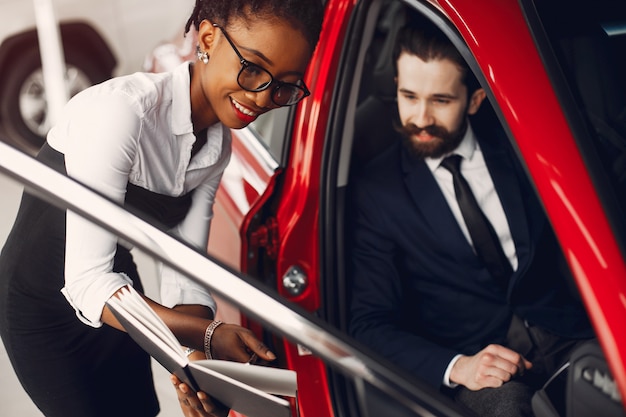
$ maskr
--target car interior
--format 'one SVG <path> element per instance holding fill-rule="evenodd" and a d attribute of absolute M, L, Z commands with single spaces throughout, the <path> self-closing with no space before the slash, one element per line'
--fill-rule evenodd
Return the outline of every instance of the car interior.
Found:
<path fill-rule="evenodd" d="M 350 244 L 346 231 L 350 221 L 349 183 L 370 160 L 379 154 L 397 138 L 392 121 L 397 119 L 393 70 L 391 59 L 395 37 L 403 22 L 406 5 L 402 1 L 375 0 L 360 2 L 351 25 L 353 38 L 347 38 L 343 64 L 350 69 L 338 85 L 349 86 L 350 93 L 337 93 L 339 103 L 333 113 L 337 116 L 331 128 L 326 149 L 327 177 L 323 179 L 321 220 L 323 256 L 322 276 L 332 278 L 322 281 L 323 317 L 342 331 L 347 331 L 349 296 L 349 263 L 346 249 Z M 583 113 L 585 117 L 578 117 L 571 121 L 580 146 L 594 175 L 614 224 L 624 237 L 624 217 L 626 198 L 626 82 L 622 74 L 626 74 L 626 13 L 612 10 L 610 1 L 600 1 L 591 20 L 588 11 L 590 1 L 567 2 L 567 6 L 561 1 L 530 0 L 522 2 L 530 22 L 546 32 L 546 37 L 536 39 L 541 51 L 547 51 L 543 57 L 569 115 Z M 599 409 L 606 416 L 621 416 L 626 415 L 600 346 L 593 341 L 576 351 L 569 362 L 535 396 L 532 404 L 538 417 L 579 416 L 596 415 Z M 497 126 L 499 135 L 508 141 L 506 127 L 499 122 L 496 110 L 486 101 L 471 123 L 477 132 L 487 126 Z M 419 4 L 420 11 L 446 31 L 454 42 L 462 47 L 462 42 L 435 12 L 426 5 Z M 353 389 L 338 376 L 332 379 L 338 397 Z M 562 10 L 576 10 L 566 20 L 562 15 Z M 468 60 L 474 70 L 478 67 Z"/>
<path fill-rule="evenodd" d="M 597 154 L 608 178 L 597 179 L 606 181 L 615 192 L 622 213 L 626 208 L 626 79 L 623 75 L 626 71 L 626 3 L 603 0 L 594 3 L 579 0 L 572 2 L 537 0 L 532 6 L 536 8 L 542 26 L 545 30 L 549 44 L 544 46 L 543 50 L 552 50 L 554 58 L 544 54 L 546 61 L 557 59 L 546 67 L 553 70 L 555 83 L 561 82 L 556 77 L 561 76 L 566 85 L 559 86 L 562 95 L 570 94 L 568 98 L 577 108 L 571 112 L 584 124 L 580 128 L 592 137 L 590 144 L 594 149 L 587 149 L 583 139 L 578 141 L 585 155 Z M 566 6 L 568 10 L 567 19 L 560 13 Z M 619 230 L 625 230 L 623 223 Z M 574 125 L 576 120 L 569 120 Z"/>

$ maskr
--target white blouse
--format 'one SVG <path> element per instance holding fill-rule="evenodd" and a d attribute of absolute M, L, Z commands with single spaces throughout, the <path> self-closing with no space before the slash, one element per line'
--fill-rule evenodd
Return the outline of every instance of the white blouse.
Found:
<path fill-rule="evenodd" d="M 85 90 L 73 97 L 65 108 L 58 122 L 49 133 L 47 139 L 51 147 L 64 154 L 68 175 L 121 204 L 124 200 L 128 182 L 154 192 L 176 197 L 195 189 L 191 207 L 186 217 L 172 232 L 196 248 L 206 250 L 214 200 L 223 172 L 230 160 L 231 150 L 230 130 L 219 123 L 209 127 L 207 134 L 207 144 L 190 160 L 192 147 L 195 141 L 191 118 L 189 61 L 167 73 L 139 73 L 115 78 Z M 102 311 L 106 301 L 121 287 L 133 284 L 126 274 L 112 272 L 114 256 L 118 242 L 117 237 L 68 210 L 66 232 L 65 285 L 62 292 L 84 323 L 100 328 Z M 208 306 L 215 312 L 215 303 L 208 291 L 187 278 L 161 265 L 161 303 L 169 307 L 181 304 L 200 304 Z"/>

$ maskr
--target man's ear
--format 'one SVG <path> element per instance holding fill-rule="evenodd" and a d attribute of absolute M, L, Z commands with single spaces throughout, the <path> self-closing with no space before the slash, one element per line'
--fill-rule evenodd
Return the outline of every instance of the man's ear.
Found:
<path fill-rule="evenodd" d="M 474 115 L 478 110 L 486 97 L 486 93 L 483 88 L 478 88 L 471 96 L 469 102 L 468 109 L 467 113 L 470 115 Z"/>
<path fill-rule="evenodd" d="M 210 21 L 205 19 L 200 23 L 198 31 L 198 44 L 201 51 L 206 52 L 210 55 L 215 44 L 218 28 L 214 26 Z"/>

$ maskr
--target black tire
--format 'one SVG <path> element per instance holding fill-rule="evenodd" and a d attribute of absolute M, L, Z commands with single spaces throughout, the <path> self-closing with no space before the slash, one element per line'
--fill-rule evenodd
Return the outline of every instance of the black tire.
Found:
<path fill-rule="evenodd" d="M 43 82 L 32 82 L 41 78 L 41 61 L 38 47 L 33 47 L 12 56 L 11 62 L 5 72 L 5 76 L 0 82 L 2 94 L 0 96 L 0 121 L 4 128 L 9 141 L 18 147 L 28 152 L 36 152 L 45 141 L 46 128 L 43 124 L 47 114 Z M 73 87 L 70 83 L 70 95 L 75 94 L 85 87 L 101 82 L 111 76 L 98 65 L 97 58 L 89 58 L 78 52 L 66 50 L 66 65 L 69 73 L 73 74 L 71 78 L 79 80 Z M 20 106 L 20 97 L 25 98 L 23 90 L 27 84 L 30 86 L 29 97 L 40 105 L 31 115 L 25 115 Z"/>

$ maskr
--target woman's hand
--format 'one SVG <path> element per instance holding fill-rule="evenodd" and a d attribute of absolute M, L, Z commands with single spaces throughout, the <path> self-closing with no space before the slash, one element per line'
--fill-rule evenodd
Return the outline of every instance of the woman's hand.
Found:
<path fill-rule="evenodd" d="M 236 325 L 224 323 L 218 326 L 215 330 L 211 340 L 211 354 L 214 359 L 228 360 L 239 362 L 250 362 L 257 358 L 267 361 L 273 361 L 276 357 L 261 341 L 257 339 L 249 329 Z"/>
<path fill-rule="evenodd" d="M 176 389 L 177 396 L 180 404 L 181 409 L 185 417 L 225 417 L 229 414 L 229 409 L 218 403 L 213 401 L 206 393 L 202 392 L 195 393 L 187 384 L 181 382 L 175 375 L 171 375 L 171 380 Z"/>
<path fill-rule="evenodd" d="M 216 328 L 211 339 L 211 352 L 214 359 L 227 360 L 241 362 L 250 362 L 257 358 L 267 361 L 273 361 L 276 357 L 249 329 L 236 325 L 223 323 Z M 185 417 L 227 417 L 229 409 L 211 398 L 204 392 L 195 393 L 187 384 L 181 382 L 175 375 L 171 375 L 171 380 L 176 388 L 177 396 L 182 410 Z M 197 350 L 189 355 L 190 360 L 206 359 L 205 354 Z"/>

